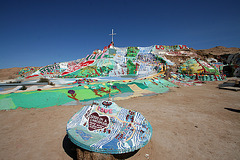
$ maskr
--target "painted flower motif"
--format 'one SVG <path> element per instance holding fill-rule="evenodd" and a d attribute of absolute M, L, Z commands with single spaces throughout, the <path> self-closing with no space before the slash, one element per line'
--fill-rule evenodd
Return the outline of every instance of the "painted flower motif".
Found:
<path fill-rule="evenodd" d="M 69 90 L 68 93 L 70 94 L 74 94 L 76 92 L 73 90 Z"/>
<path fill-rule="evenodd" d="M 114 85 L 110 87 L 112 87 L 112 88 L 119 91 L 120 92 L 122 91 L 116 87 L 118 86 Z"/>
<path fill-rule="evenodd" d="M 79 100 L 76 98 L 76 94 L 74 90 L 68 90 L 68 93 L 72 95 L 70 97 L 68 94 L 68 97 L 74 99 L 75 100 Z"/>

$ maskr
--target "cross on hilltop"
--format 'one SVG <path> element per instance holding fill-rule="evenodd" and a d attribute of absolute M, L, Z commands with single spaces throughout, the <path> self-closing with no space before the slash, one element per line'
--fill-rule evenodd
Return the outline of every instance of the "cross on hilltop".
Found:
<path fill-rule="evenodd" d="M 113 41 L 113 36 L 117 34 L 113 32 L 113 28 L 112 31 L 112 33 L 108 35 L 111 35 L 112 37 L 112 43 Z"/>

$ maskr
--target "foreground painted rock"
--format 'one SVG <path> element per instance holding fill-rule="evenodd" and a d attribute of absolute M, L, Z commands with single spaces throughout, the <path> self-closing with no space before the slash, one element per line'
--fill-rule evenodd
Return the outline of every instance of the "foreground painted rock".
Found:
<path fill-rule="evenodd" d="M 82 148 L 92 151 L 101 153 L 112 154 L 119 154 L 123 153 L 132 152 L 139 149 L 147 144 L 150 139 L 152 135 L 152 128 L 150 124 L 140 113 L 120 107 L 115 103 L 111 101 L 104 101 L 100 103 L 95 102 L 90 106 L 85 106 L 71 118 L 67 124 L 67 133 L 69 138 L 73 143 Z"/>

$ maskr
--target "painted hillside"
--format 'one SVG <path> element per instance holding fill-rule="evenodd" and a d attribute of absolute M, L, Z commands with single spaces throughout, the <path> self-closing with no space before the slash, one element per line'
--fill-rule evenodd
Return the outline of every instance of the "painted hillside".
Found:
<path fill-rule="evenodd" d="M 111 44 L 107 46 L 102 50 L 94 50 L 92 54 L 88 55 L 84 58 L 69 62 L 63 62 L 50 65 L 41 68 L 26 78 L 41 76 L 47 76 L 63 78 L 72 78 L 95 77 L 103 77 L 108 76 L 112 77 L 127 76 L 140 76 L 149 75 L 153 73 L 159 72 L 164 69 L 164 65 L 174 65 L 174 62 L 172 62 L 165 57 L 166 55 L 174 56 L 178 55 L 196 57 L 195 53 L 188 51 L 181 51 L 189 48 L 185 45 L 179 45 L 171 46 L 159 45 L 155 45 L 147 47 L 116 47 Z"/>
<path fill-rule="evenodd" d="M 164 45 L 155 45 L 147 47 L 116 47 L 112 44 L 109 45 L 104 47 L 103 50 L 95 50 L 84 58 L 78 57 L 76 58 L 82 58 L 75 60 L 66 62 L 62 62 L 48 65 L 40 68 L 38 67 L 26 67 L 24 68 L 10 69 L 14 71 L 7 75 L 4 69 L 0 71 L 1 79 L 8 79 L 20 77 L 25 79 L 36 77 L 36 78 L 43 77 L 70 78 L 100 77 L 111 76 L 109 77 L 130 76 L 143 76 L 162 71 L 162 70 L 166 69 L 166 65 L 176 68 L 175 71 L 180 71 L 179 67 L 183 68 L 183 73 L 189 73 L 189 71 L 186 71 L 187 68 L 181 65 L 185 63 L 187 60 L 192 59 L 203 61 L 214 68 L 214 66 L 223 69 L 223 65 L 218 63 L 211 63 L 212 61 L 217 62 L 222 62 L 227 65 L 228 55 L 236 53 L 240 51 L 240 48 L 228 48 L 220 46 L 209 49 L 201 50 L 197 50 L 190 48 L 185 45 L 176 45 L 172 46 Z M 198 73 L 204 73 L 203 71 Z"/>

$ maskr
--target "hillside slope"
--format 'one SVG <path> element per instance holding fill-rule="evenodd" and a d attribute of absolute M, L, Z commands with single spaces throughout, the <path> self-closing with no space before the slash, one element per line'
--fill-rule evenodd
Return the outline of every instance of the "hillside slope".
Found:
<path fill-rule="evenodd" d="M 198 55 L 217 55 L 232 54 L 238 53 L 240 52 L 240 48 L 233 47 L 229 48 L 222 46 L 218 46 L 208 49 L 195 50 Z"/>
<path fill-rule="evenodd" d="M 205 59 L 204 57 L 208 58 L 209 57 L 215 57 L 215 58 L 220 55 L 232 54 L 239 53 L 240 53 L 240 48 L 233 47 L 229 48 L 222 46 L 217 46 L 209 49 L 202 49 L 198 50 L 191 48 L 187 49 L 183 49 L 184 52 L 184 50 L 193 52 L 197 54 L 197 57 L 204 60 Z M 24 67 L 16 67 L 12 68 L 0 69 L 0 80 L 4 80 L 17 78 L 19 75 L 16 74 Z M 183 63 L 187 58 L 191 58 L 188 56 L 166 56 L 166 58 L 176 63 L 177 64 Z"/>

